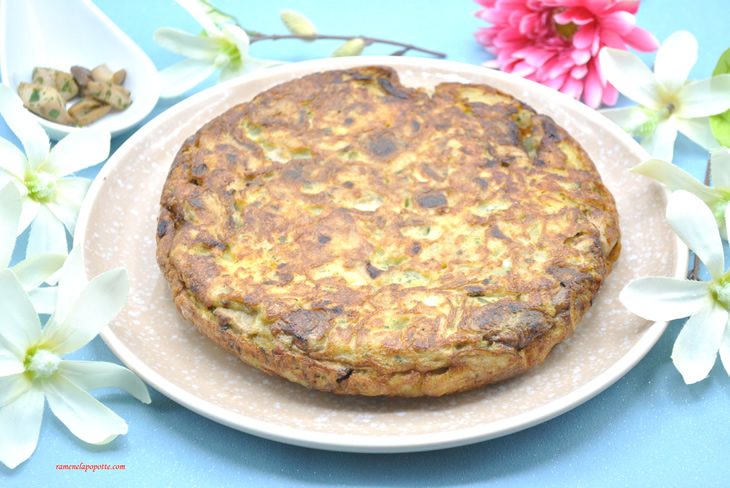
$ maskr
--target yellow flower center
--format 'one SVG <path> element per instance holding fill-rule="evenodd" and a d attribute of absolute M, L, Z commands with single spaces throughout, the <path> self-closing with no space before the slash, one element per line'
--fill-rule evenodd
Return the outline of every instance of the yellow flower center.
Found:
<path fill-rule="evenodd" d="M 554 22 L 555 29 L 560 36 L 567 40 L 571 40 L 576 33 L 579 29 L 579 26 L 572 22 L 565 24 L 561 24 Z"/>
<path fill-rule="evenodd" d="M 47 172 L 39 171 L 37 172 L 32 172 L 26 176 L 24 183 L 28 191 L 28 196 L 32 199 L 39 202 L 48 202 L 56 192 L 56 178 Z"/>
<path fill-rule="evenodd" d="M 37 379 L 46 378 L 52 376 L 57 370 L 61 360 L 57 355 L 45 349 L 35 347 L 28 352 L 25 358 L 24 364 L 26 371 L 30 373 L 32 379 Z"/>
<path fill-rule="evenodd" d="M 710 285 L 710 291 L 717 302 L 730 312 L 730 272 L 728 272 L 719 279 Z"/>

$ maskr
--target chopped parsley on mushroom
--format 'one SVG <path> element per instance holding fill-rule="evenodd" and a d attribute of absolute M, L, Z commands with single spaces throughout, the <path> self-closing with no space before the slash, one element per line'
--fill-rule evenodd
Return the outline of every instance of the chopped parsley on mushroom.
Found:
<path fill-rule="evenodd" d="M 126 73 L 124 69 L 113 71 L 103 64 L 91 70 L 80 66 L 73 66 L 69 73 L 49 68 L 35 67 L 32 74 L 32 83 L 21 83 L 18 92 L 26 108 L 45 119 L 66 125 L 88 125 L 113 110 L 125 110 L 132 102 L 130 92 L 122 86 L 126 78 Z M 78 95 L 82 97 L 67 109 L 66 104 Z"/>

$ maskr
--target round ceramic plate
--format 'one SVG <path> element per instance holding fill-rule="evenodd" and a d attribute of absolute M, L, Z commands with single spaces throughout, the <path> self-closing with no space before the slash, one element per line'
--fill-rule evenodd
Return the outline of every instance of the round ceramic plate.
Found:
<path fill-rule="evenodd" d="M 86 270 L 90 277 L 120 265 L 129 270 L 131 291 L 126 308 L 101 335 L 110 348 L 126 365 L 156 389 L 182 405 L 213 420 L 248 433 L 301 446 L 356 452 L 405 452 L 457 446 L 505 435 L 548 420 L 590 399 L 624 375 L 650 350 L 666 327 L 666 323 L 651 323 L 630 314 L 618 301 L 618 293 L 629 280 L 643 276 L 683 276 L 687 269 L 687 250 L 664 223 L 666 191 L 647 178 L 626 171 L 648 157 L 633 139 L 593 110 L 546 87 L 482 67 L 419 58 L 371 57 L 330 59 L 295 64 L 260 72 L 217 86 L 184 100 L 143 127 L 114 153 L 96 179 L 82 209 L 75 238 L 84 245 Z M 617 201 L 621 221 L 623 250 L 616 267 L 574 336 L 554 348 L 545 362 L 519 377 L 490 386 L 440 398 L 413 399 L 349 397 L 307 390 L 293 383 L 261 373 L 219 350 L 178 314 L 165 281 L 155 262 L 155 236 L 160 192 L 172 160 L 183 141 L 207 121 L 233 106 L 276 84 L 317 71 L 365 64 L 387 65 L 395 68 L 404 84 L 429 88 L 442 81 L 486 83 L 509 93 L 552 117 L 572 134 L 590 154 Z"/>

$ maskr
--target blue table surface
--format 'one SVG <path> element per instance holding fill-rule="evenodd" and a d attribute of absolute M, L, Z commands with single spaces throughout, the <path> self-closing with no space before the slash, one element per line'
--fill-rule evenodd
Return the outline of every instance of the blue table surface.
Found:
<path fill-rule="evenodd" d="M 266 440 L 222 426 L 188 410 L 151 389 L 152 405 L 144 405 L 122 391 L 105 389 L 95 395 L 129 423 L 129 433 L 104 446 L 90 446 L 77 439 L 46 409 L 38 447 L 33 456 L 13 471 L 0 464 L 0 486 L 309 486 L 582 486 L 730 486 L 729 421 L 730 379 L 718 362 L 707 380 L 687 387 L 670 361 L 671 348 L 684 321 L 673 321 L 657 344 L 635 368 L 601 394 L 555 419 L 511 435 L 459 448 L 397 455 L 340 453 L 298 447 Z M 473 38 L 474 31 L 487 24 L 471 15 L 481 7 L 471 1 L 422 0 L 416 1 L 372 0 L 359 2 L 287 0 L 249 2 L 214 0 L 216 6 L 237 16 L 246 27 L 265 33 L 286 33 L 277 16 L 282 7 L 306 13 L 324 34 L 360 34 L 403 41 L 446 53 L 449 60 L 478 65 L 491 57 Z M 691 73 L 692 79 L 709 77 L 721 53 L 730 46 L 728 0 L 643 0 L 636 23 L 655 34 L 660 41 L 679 29 L 692 32 L 699 42 L 699 59 Z M 172 0 L 94 0 L 97 6 L 147 53 L 159 70 L 182 59 L 153 42 L 155 29 L 173 26 L 195 34 L 199 25 Z M 279 41 L 254 45 L 252 56 L 296 61 L 328 56 L 336 43 Z M 675 152 L 675 163 L 702 179 L 708 154 L 680 135 Z M 99 337 L 75 355 L 79 358 L 119 362 Z M 56 464 L 124 464 L 124 471 L 57 471 Z M 180 100 L 160 101 L 147 121 Z M 4 122 L 0 120 L 0 137 L 19 143 Z M 112 152 L 130 136 L 131 132 L 112 139 Z M 83 172 L 83 176 L 94 177 L 102 165 Z M 654 53 L 639 55 L 651 66 Z M 365 53 L 388 54 L 387 50 L 377 48 Z M 213 77 L 198 89 L 214 85 Z"/>

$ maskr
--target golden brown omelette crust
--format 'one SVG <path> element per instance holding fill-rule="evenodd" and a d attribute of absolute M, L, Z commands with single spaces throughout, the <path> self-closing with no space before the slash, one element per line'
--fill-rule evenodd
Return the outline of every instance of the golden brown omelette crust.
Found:
<path fill-rule="evenodd" d="M 313 74 L 276 86 L 214 118 L 184 143 L 173 163 L 162 195 L 158 231 L 158 260 L 181 314 L 217 344 L 258 369 L 319 390 L 361 395 L 440 396 L 512 377 L 541 362 L 552 347 L 572 334 L 619 254 L 619 227 L 614 201 L 587 154 L 561 127 L 517 100 L 486 85 L 443 83 L 430 92 L 401 85 L 394 71 L 378 66 Z"/>

